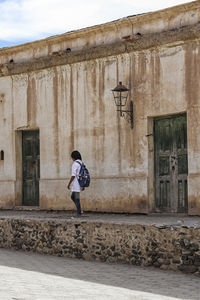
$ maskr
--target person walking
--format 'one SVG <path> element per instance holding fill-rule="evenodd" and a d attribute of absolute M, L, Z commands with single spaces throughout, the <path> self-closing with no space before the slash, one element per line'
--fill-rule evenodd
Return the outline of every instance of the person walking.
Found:
<path fill-rule="evenodd" d="M 68 189 L 70 190 L 71 188 L 71 198 L 74 203 L 75 203 L 77 211 L 77 217 L 80 217 L 81 215 L 81 211 L 80 196 L 80 192 L 84 190 L 84 188 L 81 188 L 78 180 L 78 176 L 81 168 L 82 160 L 81 154 L 77 151 L 76 150 L 71 153 L 71 157 L 73 161 L 72 168 L 72 174 L 70 180 L 68 184 Z"/>

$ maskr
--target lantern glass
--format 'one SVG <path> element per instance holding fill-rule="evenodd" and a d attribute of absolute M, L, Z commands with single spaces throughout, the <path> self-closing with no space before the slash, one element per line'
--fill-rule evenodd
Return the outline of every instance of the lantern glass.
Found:
<path fill-rule="evenodd" d="M 123 84 L 122 86 L 122 82 L 119 82 L 119 85 L 112 90 L 114 99 L 115 101 L 116 106 L 124 106 L 126 105 L 129 91 L 129 89 L 127 89 Z"/>

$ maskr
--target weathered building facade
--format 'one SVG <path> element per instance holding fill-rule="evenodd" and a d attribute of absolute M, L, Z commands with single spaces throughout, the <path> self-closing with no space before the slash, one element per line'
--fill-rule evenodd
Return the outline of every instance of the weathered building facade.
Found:
<path fill-rule="evenodd" d="M 74 209 L 66 184 L 71 174 L 70 152 L 75 149 L 80 151 L 92 177 L 90 188 L 82 193 L 82 208 L 87 211 L 123 212 L 138 213 L 165 212 L 183 212 L 200 215 L 200 85 L 199 81 L 200 69 L 200 1 L 195 1 L 187 4 L 152 13 L 124 18 L 116 21 L 13 47 L 0 49 L 0 200 L 0 208 L 13 208 L 24 205 L 37 206 L 42 209 Z M 134 100 L 134 125 L 133 130 L 124 118 L 120 118 L 116 110 L 111 91 L 121 80 L 130 90 L 129 101 Z"/>

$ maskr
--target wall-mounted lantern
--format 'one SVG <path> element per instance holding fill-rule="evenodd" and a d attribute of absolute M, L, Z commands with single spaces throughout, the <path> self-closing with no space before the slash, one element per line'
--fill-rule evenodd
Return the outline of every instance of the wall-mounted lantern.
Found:
<path fill-rule="evenodd" d="M 133 103 L 134 102 L 130 101 L 130 105 L 129 110 L 126 110 L 122 108 L 126 106 L 128 96 L 129 94 L 129 89 L 125 87 L 127 86 L 122 85 L 122 82 L 118 82 L 120 83 L 112 90 L 115 103 L 117 107 L 117 111 L 121 112 L 120 113 L 120 117 L 124 117 L 126 113 L 128 116 L 128 120 L 131 126 L 132 129 L 133 127 Z"/>

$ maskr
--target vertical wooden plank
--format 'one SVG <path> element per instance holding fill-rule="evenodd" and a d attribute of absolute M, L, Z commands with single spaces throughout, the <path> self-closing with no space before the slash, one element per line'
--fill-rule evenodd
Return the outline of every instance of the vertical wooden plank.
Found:
<path fill-rule="evenodd" d="M 186 212 L 187 210 L 187 184 L 188 166 L 187 145 L 187 132 L 186 119 L 186 115 L 179 115 L 181 116 L 177 116 L 174 120 L 175 140 L 175 145 L 177 160 L 177 175 L 178 195 L 177 212 Z"/>
<path fill-rule="evenodd" d="M 154 132 L 155 154 L 155 171 L 156 181 L 155 179 L 156 185 L 156 211 L 160 212 L 163 211 L 168 211 L 168 207 L 170 206 L 170 198 L 169 194 L 171 190 L 170 185 L 171 185 L 170 172 L 170 156 L 172 144 L 171 141 L 171 125 L 169 119 L 161 119 L 155 120 L 154 127 Z"/>
<path fill-rule="evenodd" d="M 22 153 L 23 159 L 22 157 L 23 169 L 23 202 L 22 200 L 23 205 L 28 206 L 38 206 L 39 204 L 39 179 L 40 175 L 39 174 L 40 164 L 39 141 L 39 131 L 23 131 L 22 134 Z"/>

